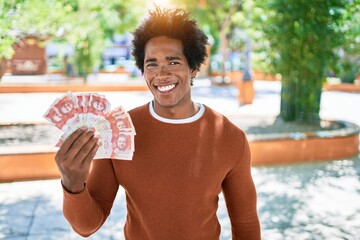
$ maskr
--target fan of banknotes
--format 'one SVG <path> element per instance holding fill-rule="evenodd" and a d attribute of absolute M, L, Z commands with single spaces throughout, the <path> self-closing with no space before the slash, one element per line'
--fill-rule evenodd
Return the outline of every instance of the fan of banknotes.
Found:
<path fill-rule="evenodd" d="M 95 159 L 108 158 L 126 160 L 132 160 L 134 150 L 134 137 L 136 134 L 134 127 L 129 114 L 120 106 L 110 111 L 111 108 L 110 103 L 104 96 L 97 93 L 83 93 L 75 94 L 71 92 L 67 92 L 62 96 L 54 101 L 43 117 L 53 124 L 58 128 L 64 132 L 56 146 L 60 147 L 65 139 L 73 132 L 81 126 L 93 127 L 95 131 L 100 137 L 100 145 L 94 158 Z"/>

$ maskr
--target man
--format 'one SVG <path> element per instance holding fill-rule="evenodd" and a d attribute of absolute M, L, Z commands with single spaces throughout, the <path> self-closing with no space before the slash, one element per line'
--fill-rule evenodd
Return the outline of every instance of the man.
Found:
<path fill-rule="evenodd" d="M 192 82 L 206 56 L 207 37 L 197 26 L 194 20 L 189 19 L 189 14 L 181 10 L 166 10 L 156 9 L 150 15 L 134 32 L 133 53 L 137 65 L 141 70 L 148 86 L 154 97 L 152 102 L 129 111 L 132 120 L 136 130 L 134 157 L 131 161 L 104 159 L 91 161 L 98 147 L 98 139 L 93 129 L 81 128 L 73 133 L 63 144 L 56 156 L 56 161 L 61 173 L 64 190 L 64 198 L 63 213 L 75 231 L 84 236 L 89 236 L 101 227 L 109 214 L 119 186 L 125 188 L 127 207 L 127 218 L 124 230 L 125 238 L 133 240 L 174 240 L 179 239 L 212 240 L 219 239 L 220 227 L 216 214 L 218 203 L 218 195 L 223 191 L 231 222 L 233 239 L 260 239 L 260 229 L 256 207 L 256 192 L 252 178 L 249 146 L 244 133 L 222 115 L 201 104 L 192 102 L 191 89 Z"/>
<path fill-rule="evenodd" d="M 112 136 L 113 148 L 110 158 L 119 159 L 132 159 L 133 155 L 133 151 L 131 138 L 131 134 L 121 133 L 120 135 L 116 134 Z"/>
<path fill-rule="evenodd" d="M 120 135 L 119 136 L 117 140 L 117 147 L 120 151 L 124 151 L 128 148 L 127 139 L 126 135 L 122 134 Z"/>

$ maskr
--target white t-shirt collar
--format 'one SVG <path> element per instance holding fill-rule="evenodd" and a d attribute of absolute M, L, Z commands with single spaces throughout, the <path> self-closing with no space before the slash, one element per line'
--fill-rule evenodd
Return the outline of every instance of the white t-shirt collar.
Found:
<path fill-rule="evenodd" d="M 162 122 L 174 124 L 179 124 L 190 123 L 195 121 L 199 119 L 204 114 L 205 110 L 205 109 L 204 105 L 199 103 L 194 103 L 196 104 L 200 107 L 199 108 L 198 112 L 194 115 L 190 117 L 182 119 L 170 119 L 162 117 L 157 114 L 156 113 L 154 109 L 154 101 L 151 101 L 149 104 L 149 110 L 151 115 L 156 119 Z"/>

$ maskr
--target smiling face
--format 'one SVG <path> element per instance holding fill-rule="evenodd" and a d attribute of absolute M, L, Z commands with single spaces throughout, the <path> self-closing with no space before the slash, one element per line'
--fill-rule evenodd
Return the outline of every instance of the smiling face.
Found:
<path fill-rule="evenodd" d="M 73 104 L 70 102 L 65 102 L 61 107 L 61 109 L 60 107 L 61 112 L 65 114 L 70 112 L 73 108 Z"/>
<path fill-rule="evenodd" d="M 53 111 L 50 117 L 51 118 L 52 118 L 54 122 L 58 122 L 61 121 L 62 117 L 60 114 L 54 111 Z"/>
<path fill-rule="evenodd" d="M 94 101 L 93 104 L 94 109 L 98 111 L 103 111 L 105 107 L 104 103 L 103 103 L 99 101 Z"/>
<path fill-rule="evenodd" d="M 126 128 L 126 124 L 124 120 L 120 119 L 122 120 L 118 120 L 116 123 L 116 125 L 118 129 L 122 129 Z"/>
<path fill-rule="evenodd" d="M 162 117 L 173 118 L 185 118 L 191 116 L 195 113 L 192 101 L 191 100 L 191 78 L 195 76 L 197 71 L 190 69 L 186 58 L 183 53 L 183 46 L 180 40 L 159 36 L 161 37 L 154 37 L 148 41 L 145 48 L 144 69 L 144 77 L 150 90 L 154 97 L 155 103 L 154 108 L 156 113 Z"/>
<path fill-rule="evenodd" d="M 118 138 L 117 145 L 120 150 L 125 150 L 127 147 L 127 140 L 125 136 L 119 136 Z"/>

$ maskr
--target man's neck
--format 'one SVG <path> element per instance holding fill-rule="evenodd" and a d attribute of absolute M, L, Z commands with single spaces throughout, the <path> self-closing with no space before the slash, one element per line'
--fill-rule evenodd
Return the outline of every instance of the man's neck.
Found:
<path fill-rule="evenodd" d="M 199 110 L 199 106 L 192 101 L 184 106 L 165 107 L 161 106 L 154 101 L 154 110 L 156 114 L 164 118 L 171 119 L 183 119 L 191 117 L 195 115 Z"/>

